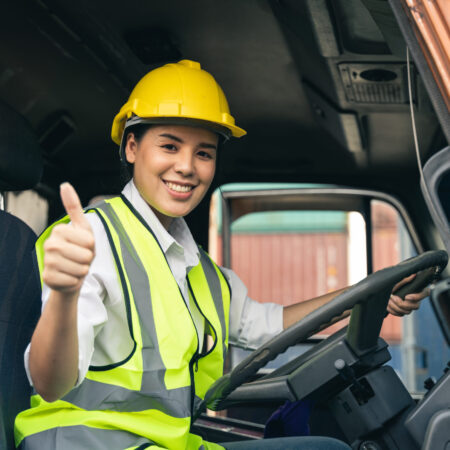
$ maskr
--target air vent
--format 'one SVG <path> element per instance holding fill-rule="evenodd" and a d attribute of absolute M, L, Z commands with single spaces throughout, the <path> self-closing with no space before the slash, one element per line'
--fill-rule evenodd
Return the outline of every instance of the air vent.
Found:
<path fill-rule="evenodd" d="M 404 104 L 408 102 L 407 86 L 405 72 L 406 74 L 406 64 L 373 64 L 343 63 L 338 65 L 347 100 L 354 103 L 383 104 Z M 413 88 L 413 101 L 414 99 L 414 90 Z"/>

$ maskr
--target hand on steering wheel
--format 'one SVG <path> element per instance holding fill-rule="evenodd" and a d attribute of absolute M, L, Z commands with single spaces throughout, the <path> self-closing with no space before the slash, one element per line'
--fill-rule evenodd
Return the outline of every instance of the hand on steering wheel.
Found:
<path fill-rule="evenodd" d="M 197 418 L 206 407 L 215 410 L 223 409 L 223 402 L 235 389 L 250 379 L 259 369 L 292 346 L 305 340 L 347 310 L 352 309 L 351 319 L 347 332 L 347 340 L 355 353 L 361 354 L 367 351 L 376 344 L 383 320 L 386 314 L 386 307 L 394 285 L 409 275 L 430 269 L 427 275 L 437 276 L 445 267 L 449 258 L 445 251 L 430 251 L 404 261 L 394 266 L 377 271 L 339 295 L 327 304 L 314 311 L 299 322 L 286 329 L 281 333 L 253 352 L 236 366 L 233 370 L 216 381 L 209 389 L 194 415 L 193 419 Z M 430 277 L 417 276 L 410 285 L 406 286 L 404 292 L 409 288 L 409 292 L 417 292 L 417 287 L 422 288 L 430 282 Z"/>

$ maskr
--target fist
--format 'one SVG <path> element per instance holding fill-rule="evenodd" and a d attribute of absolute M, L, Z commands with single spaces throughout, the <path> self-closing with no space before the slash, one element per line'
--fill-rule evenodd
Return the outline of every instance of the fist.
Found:
<path fill-rule="evenodd" d="M 404 299 L 394 294 L 402 286 L 410 282 L 415 278 L 416 274 L 410 276 L 405 278 L 401 281 L 395 285 L 392 292 L 388 303 L 387 310 L 392 315 L 401 317 L 402 316 L 409 314 L 413 311 L 419 309 L 420 303 L 423 299 L 427 297 L 430 293 L 429 288 L 425 288 L 420 292 L 407 294 Z"/>
<path fill-rule="evenodd" d="M 66 212 L 71 220 L 71 224 L 59 224 L 54 227 L 49 238 L 44 243 L 44 261 L 43 280 L 51 289 L 62 292 L 73 293 L 79 291 L 95 255 L 95 245 L 94 236 L 89 223 L 84 215 L 79 198 L 74 188 L 68 183 L 63 183 L 60 188 L 60 196 Z"/>

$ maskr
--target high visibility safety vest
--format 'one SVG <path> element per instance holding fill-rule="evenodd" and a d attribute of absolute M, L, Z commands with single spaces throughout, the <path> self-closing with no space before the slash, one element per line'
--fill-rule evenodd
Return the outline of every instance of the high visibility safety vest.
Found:
<path fill-rule="evenodd" d="M 223 274 L 204 251 L 200 250 L 200 263 L 188 273 L 189 302 L 195 302 L 205 319 L 206 328 L 215 342 L 209 350 L 202 353 L 193 320 L 160 246 L 151 229 L 124 196 L 106 200 L 87 212 L 97 213 L 104 226 L 112 249 L 118 276 L 123 289 L 130 337 L 134 344 L 131 353 L 123 360 L 107 366 L 91 366 L 83 382 L 61 399 L 48 404 L 38 394 L 31 397 L 31 408 L 17 415 L 15 426 L 16 446 L 22 449 L 128 449 L 132 448 L 213 449 L 223 447 L 204 441 L 200 437 L 190 432 L 192 412 L 213 382 L 222 375 L 225 356 L 228 344 L 228 326 L 230 302 L 230 289 Z M 43 244 L 55 224 L 44 232 L 37 242 L 38 266 L 43 267 Z M 60 222 L 67 222 L 69 218 L 63 218 Z"/>

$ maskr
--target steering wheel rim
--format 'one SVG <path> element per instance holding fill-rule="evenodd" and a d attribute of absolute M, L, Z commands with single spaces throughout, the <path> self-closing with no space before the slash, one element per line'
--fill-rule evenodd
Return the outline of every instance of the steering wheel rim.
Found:
<path fill-rule="evenodd" d="M 206 407 L 215 410 L 222 409 L 222 403 L 234 390 L 254 376 L 259 369 L 292 346 L 306 339 L 318 331 L 332 320 L 358 304 L 365 305 L 375 297 L 376 313 L 377 317 L 382 313 L 384 317 L 387 304 L 394 285 L 406 277 L 410 275 L 431 267 L 436 267 L 436 277 L 445 267 L 448 260 L 447 252 L 440 250 L 426 252 L 418 256 L 405 260 L 394 266 L 383 269 L 373 273 L 334 298 L 333 300 L 314 311 L 276 336 L 254 351 L 238 364 L 234 369 L 217 380 L 207 392 L 204 399 L 198 406 L 193 416 L 194 421 Z M 382 317 L 379 326 L 381 330 Z"/>

